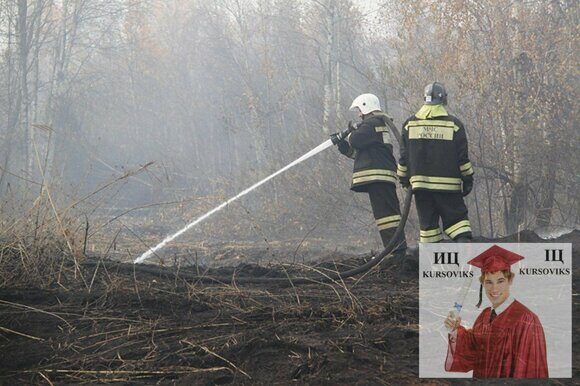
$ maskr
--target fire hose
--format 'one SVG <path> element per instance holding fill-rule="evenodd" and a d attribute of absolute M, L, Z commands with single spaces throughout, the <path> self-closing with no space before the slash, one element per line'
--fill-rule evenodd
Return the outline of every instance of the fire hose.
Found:
<path fill-rule="evenodd" d="M 405 227 L 411 206 L 412 189 L 408 188 L 405 194 L 400 222 L 393 236 L 384 249 L 378 256 L 374 256 L 366 263 L 356 268 L 342 272 L 333 272 L 329 274 L 320 273 L 318 277 L 311 278 L 307 277 L 241 277 L 235 278 L 235 283 L 274 283 L 287 284 L 326 283 L 344 279 L 366 272 L 378 264 L 398 246 L 397 242 L 402 234 Z M 110 268 L 114 268 L 110 265 L 116 265 L 119 271 L 129 271 L 133 273 L 140 272 L 174 277 L 205 282 L 218 282 L 223 283 L 234 280 L 234 277 L 222 277 L 202 275 L 187 271 L 177 271 L 158 266 L 137 264 L 131 266 L 118 262 L 106 261 Z M 201 219 L 217 211 L 229 203 L 295 164 L 302 159 L 306 159 L 310 153 L 302 157 L 256 184 L 204 215 Z M 340 145 L 357 126 L 350 121 L 346 130 L 331 135 L 328 144 Z M 141 262 L 150 254 L 200 221 L 198 219 L 159 244 L 154 248 L 140 257 L 136 262 Z M 82 264 L 87 267 L 104 264 L 104 260 L 91 259 L 86 261 Z M 398 132 L 392 120 L 386 118 L 385 122 L 398 137 Z M 324 143 L 317 148 L 323 149 L 328 146 Z"/>
<path fill-rule="evenodd" d="M 158 275 L 173 278 L 177 277 L 186 280 L 216 283 L 225 283 L 234 281 L 239 284 L 279 283 L 282 285 L 298 285 L 312 283 L 325 283 L 339 281 L 368 271 L 372 268 L 377 265 L 394 250 L 405 226 L 411 206 L 412 191 L 410 188 L 406 190 L 400 222 L 393 236 L 382 252 L 377 256 L 371 256 L 370 260 L 364 264 L 356 268 L 342 272 L 334 272 L 327 274 L 320 274 L 316 277 L 252 277 L 214 276 L 202 275 L 188 271 L 179 271 L 158 266 L 141 264 L 139 265 L 93 259 L 84 261 L 83 266 L 88 267 L 103 265 L 109 270 L 115 268 L 119 271 L 133 274 L 138 272 Z"/>

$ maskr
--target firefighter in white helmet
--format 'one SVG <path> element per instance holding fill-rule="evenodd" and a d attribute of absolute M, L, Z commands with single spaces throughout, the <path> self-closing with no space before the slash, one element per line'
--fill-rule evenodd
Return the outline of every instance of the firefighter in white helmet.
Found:
<path fill-rule="evenodd" d="M 382 111 L 378 97 L 372 94 L 363 94 L 355 98 L 349 110 L 357 111 L 362 121 L 355 126 L 351 128 L 351 133 L 344 138 L 339 137 L 334 139 L 341 153 L 354 159 L 354 168 L 351 189 L 356 192 L 367 192 L 369 195 L 373 213 L 384 247 L 388 244 L 395 232 L 401 219 L 399 201 L 396 192 L 396 170 L 397 164 L 393 155 L 393 143 L 387 120 L 393 120 Z M 404 257 L 407 246 L 404 233 L 402 233 L 393 252 L 400 257 Z"/>

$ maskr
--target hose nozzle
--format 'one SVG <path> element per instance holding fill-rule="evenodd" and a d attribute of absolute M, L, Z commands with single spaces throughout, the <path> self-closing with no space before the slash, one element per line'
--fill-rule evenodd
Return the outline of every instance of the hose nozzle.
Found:
<path fill-rule="evenodd" d="M 333 144 L 336 145 L 347 137 L 352 131 L 356 130 L 357 126 L 351 122 L 353 121 L 349 121 L 347 129 L 344 130 L 340 132 L 335 133 L 330 136 Z"/>

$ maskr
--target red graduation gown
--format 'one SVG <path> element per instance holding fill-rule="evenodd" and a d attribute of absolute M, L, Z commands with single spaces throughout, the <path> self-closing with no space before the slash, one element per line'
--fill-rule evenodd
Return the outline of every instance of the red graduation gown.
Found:
<path fill-rule="evenodd" d="M 498 378 L 502 377 L 519 378 L 548 378 L 548 371 L 545 338 L 542 326 L 537 316 L 522 304 L 515 300 L 490 323 L 491 307 L 485 308 L 476 320 L 472 329 L 468 330 L 461 326 L 457 330 L 457 336 L 455 340 L 450 333 L 445 370 L 451 372 L 467 372 L 473 370 L 473 378 Z"/>

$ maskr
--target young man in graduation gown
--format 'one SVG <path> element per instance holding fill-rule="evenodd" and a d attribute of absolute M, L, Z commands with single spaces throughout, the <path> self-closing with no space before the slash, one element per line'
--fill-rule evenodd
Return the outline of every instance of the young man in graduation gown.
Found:
<path fill-rule="evenodd" d="M 526 307 L 511 296 L 510 289 L 514 276 L 509 267 L 524 257 L 506 250 L 495 245 L 467 263 L 482 269 L 480 281 L 492 306 L 484 309 L 475 322 L 471 330 L 461 326 L 461 317 L 450 314 L 445 321 L 446 327 L 450 330 L 445 370 L 451 372 L 467 372 L 473 370 L 473 378 L 548 378 L 548 370 L 545 338 L 543 329 L 538 317 Z M 478 307 L 481 303 L 481 286 Z"/>

